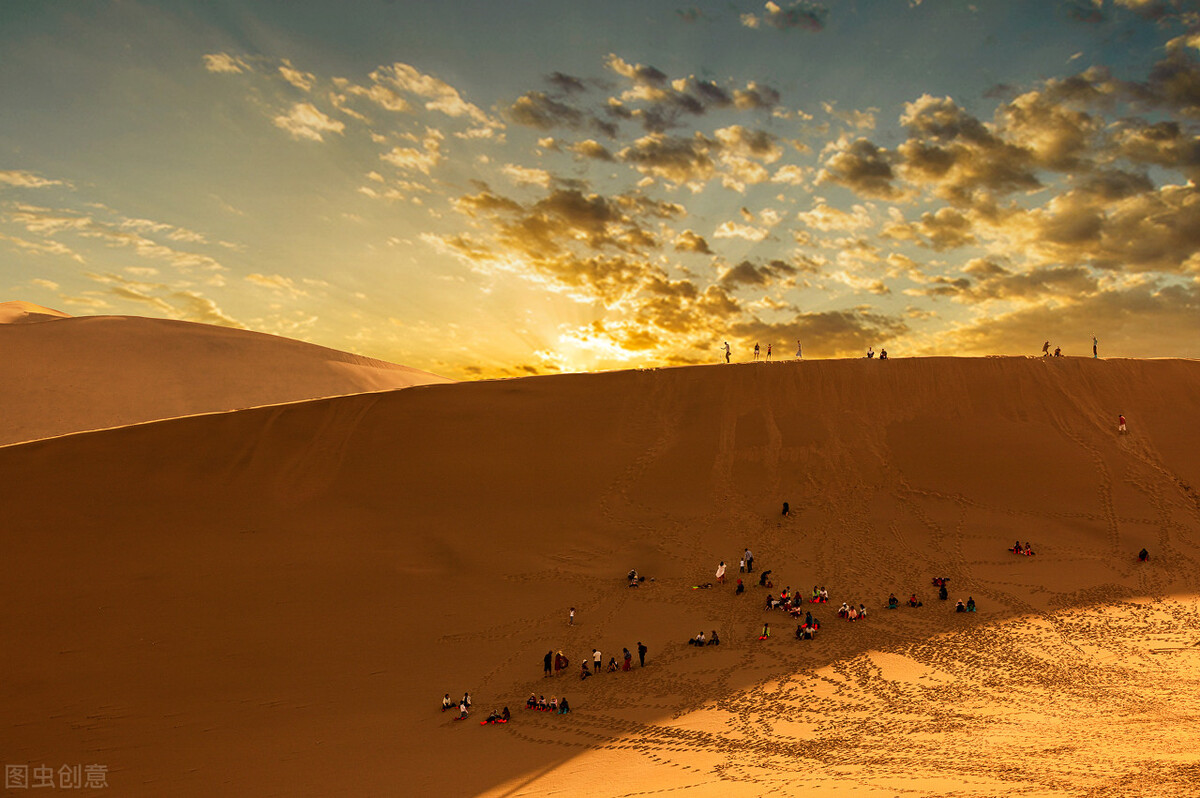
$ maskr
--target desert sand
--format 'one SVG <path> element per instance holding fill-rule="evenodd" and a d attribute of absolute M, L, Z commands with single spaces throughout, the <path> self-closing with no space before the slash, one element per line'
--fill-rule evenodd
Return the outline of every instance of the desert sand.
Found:
<path fill-rule="evenodd" d="M 706 366 L 433 385 L 161 421 L 0 448 L 2 657 L 0 748 L 7 763 L 103 763 L 114 795 L 1060 796 L 1194 795 L 1200 782 L 1200 574 L 1200 362 L 1176 360 L 895 358 Z M 799 642 L 789 617 L 763 609 L 767 591 L 748 579 L 745 595 L 734 595 L 738 556 L 747 545 L 778 587 L 829 589 L 818 638 Z M 606 660 L 641 641 L 649 648 L 646 667 L 578 680 L 579 663 L 598 647 Z M 529 692 L 569 697 L 574 711 L 566 716 L 524 710 Z M 460 722 L 438 708 L 443 693 L 473 695 L 473 716 Z M 571 658 L 565 676 L 542 678 L 542 656 L 551 649 Z M 834 616 L 841 601 L 864 602 L 870 617 L 851 623 Z M 882 609 L 889 592 L 923 599 L 922 608 Z M 507 704 L 512 723 L 480 726 L 480 717 Z M 696 649 L 686 639 L 716 629 L 723 645 Z M 705 589 L 721 559 L 732 566 L 729 584 Z M 950 577 L 950 602 L 938 601 L 931 576 Z M 979 612 L 956 615 L 948 605 L 971 595 Z M 1032 542 L 1036 557 L 1007 553 L 1014 539 Z M 631 590 L 623 577 L 631 567 L 652 579 Z M 1129 418 L 1129 434 L 1117 435 L 1117 413 Z"/>
<path fill-rule="evenodd" d="M 222 412 L 257 406 L 451 381 L 423 371 L 276 336 L 225 327 L 163 319 L 125 316 L 76 317 L 26 302 L 0 302 L 0 408 L 0 445 L 72 433 L 203 413 Z"/>

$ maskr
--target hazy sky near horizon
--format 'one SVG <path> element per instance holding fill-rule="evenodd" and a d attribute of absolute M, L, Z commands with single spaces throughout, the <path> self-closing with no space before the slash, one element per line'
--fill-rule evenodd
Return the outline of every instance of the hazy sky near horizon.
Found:
<path fill-rule="evenodd" d="M 0 4 L 0 282 L 6 294 L 76 314 L 149 315 L 237 326 L 301 339 L 462 378 L 716 361 L 726 339 L 742 361 L 756 341 L 783 356 L 844 356 L 886 346 L 892 355 L 1037 353 L 1046 338 L 1069 354 L 1088 354 L 1094 332 L 1103 356 L 1200 356 L 1200 4 L 1194 0 L 916 0 L 672 3 L 316 1 L 117 1 Z"/>

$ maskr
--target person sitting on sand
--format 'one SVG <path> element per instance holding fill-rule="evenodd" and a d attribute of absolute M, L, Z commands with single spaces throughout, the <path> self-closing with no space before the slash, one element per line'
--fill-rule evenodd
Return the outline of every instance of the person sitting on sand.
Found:
<path fill-rule="evenodd" d="M 805 617 L 804 626 L 812 626 L 813 622 L 813 617 L 811 612 L 806 612 Z"/>
<path fill-rule="evenodd" d="M 562 700 L 559 703 L 558 714 L 568 714 L 571 710 L 567 698 L 564 696 Z"/>
<path fill-rule="evenodd" d="M 464 702 L 459 704 L 459 710 L 460 714 L 458 720 L 466 719 L 469 713 L 467 704 Z"/>
<path fill-rule="evenodd" d="M 769 594 L 768 594 L 765 605 L 765 609 L 769 611 L 775 608 L 777 604 L 776 600 Z"/>
<path fill-rule="evenodd" d="M 923 602 L 919 601 L 915 593 L 913 593 L 908 601 L 909 607 L 918 607 L 923 606 Z"/>
<path fill-rule="evenodd" d="M 852 606 L 850 606 L 847 611 L 846 618 L 852 621 L 858 619 L 858 611 Z"/>
<path fill-rule="evenodd" d="M 820 603 L 828 603 L 829 599 L 828 591 L 822 586 L 819 593 L 819 599 Z"/>
<path fill-rule="evenodd" d="M 966 608 L 961 599 L 956 602 L 955 612 L 960 613 L 966 612 Z"/>
<path fill-rule="evenodd" d="M 867 609 L 864 604 L 860 603 L 859 610 L 859 618 L 863 618 L 867 617 Z"/>
<path fill-rule="evenodd" d="M 1054 352 L 1054 357 L 1061 357 L 1061 348 L 1057 346 L 1056 345 Z"/>
<path fill-rule="evenodd" d="M 716 630 L 712 630 L 711 635 L 707 643 L 708 646 L 720 645 L 720 641 Z"/>
<path fill-rule="evenodd" d="M 639 586 L 639 576 L 636 570 L 631 570 L 628 574 L 629 587 L 634 588 Z"/>
<path fill-rule="evenodd" d="M 1014 547 L 1010 548 L 1009 551 L 1018 554 L 1022 554 L 1022 548 L 1021 544 L 1019 540 L 1014 543 Z"/>
<path fill-rule="evenodd" d="M 1149 558 L 1149 554 L 1147 548 L 1142 548 L 1138 555 L 1139 562 L 1146 562 Z"/>
<path fill-rule="evenodd" d="M 1032 548 L 1030 543 L 1026 542 L 1023 550 L 1021 553 L 1026 556 L 1033 556 L 1035 553 Z"/>
<path fill-rule="evenodd" d="M 531 693 L 530 697 L 527 699 L 526 706 L 527 709 L 535 709 L 537 705 L 538 701 L 536 694 Z"/>
<path fill-rule="evenodd" d="M 498 722 L 501 717 L 500 711 L 496 710 L 492 710 L 489 714 L 486 720 L 480 722 L 480 725 L 491 724 Z"/>
<path fill-rule="evenodd" d="M 443 712 L 449 709 L 453 709 L 455 705 L 450 696 L 447 692 L 444 696 L 442 703 L 442 710 Z"/>
<path fill-rule="evenodd" d="M 786 586 L 781 592 L 780 597 L 781 602 L 786 604 L 788 602 L 790 591 L 790 586 Z"/>
<path fill-rule="evenodd" d="M 693 638 L 688 641 L 689 645 L 698 646 L 703 646 L 705 642 L 704 639 L 704 633 L 701 631 Z"/>
<path fill-rule="evenodd" d="M 741 595 L 745 591 L 743 580 L 739 578 L 736 586 L 735 595 Z"/>
<path fill-rule="evenodd" d="M 558 701 L 556 697 L 552 696 L 547 705 L 547 710 L 553 713 L 558 711 Z"/>
<path fill-rule="evenodd" d="M 899 604 L 898 599 L 893 592 L 888 598 L 887 607 L 889 609 L 894 609 L 898 608 Z"/>
<path fill-rule="evenodd" d="M 782 516 L 790 516 L 790 510 L 789 503 L 785 501 L 782 506 Z"/>
<path fill-rule="evenodd" d="M 770 637 L 770 632 L 769 623 L 765 623 L 761 634 L 758 640 L 764 640 Z"/>
<path fill-rule="evenodd" d="M 581 674 L 580 679 L 585 680 L 591 676 L 592 674 L 588 667 L 586 661 L 581 664 Z"/>
<path fill-rule="evenodd" d="M 611 657 L 607 667 L 607 672 L 615 672 L 618 670 L 618 666 L 615 657 Z"/>
<path fill-rule="evenodd" d="M 939 588 L 939 600 L 946 600 L 948 597 L 948 590 L 943 580 L 943 584 Z"/>
<path fill-rule="evenodd" d="M 509 722 L 511 719 L 511 715 L 508 707 L 504 706 L 501 715 L 501 717 L 498 722 L 505 723 Z"/>
<path fill-rule="evenodd" d="M 966 607 L 967 612 L 976 612 L 976 606 L 973 597 L 969 597 L 967 602 Z"/>
<path fill-rule="evenodd" d="M 838 616 L 844 618 L 848 617 L 849 612 L 850 608 L 845 601 L 841 606 L 838 611 Z"/>

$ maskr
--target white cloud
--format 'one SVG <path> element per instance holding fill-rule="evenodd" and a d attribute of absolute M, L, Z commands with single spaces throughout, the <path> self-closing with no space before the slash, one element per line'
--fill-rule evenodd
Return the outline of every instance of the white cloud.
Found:
<path fill-rule="evenodd" d="M 32 241 L 0 233 L 0 240 L 8 241 L 25 252 L 37 255 L 63 255 L 79 263 L 84 263 L 83 257 L 66 246 L 59 242 L 51 240 L 43 241 Z"/>
<path fill-rule="evenodd" d="M 768 235 L 768 230 L 748 225 L 744 225 L 729 221 L 720 224 L 714 232 L 713 238 L 740 238 L 754 242 L 762 242 Z"/>
<path fill-rule="evenodd" d="M 829 206 L 823 198 L 816 197 L 816 204 L 810 211 L 797 213 L 797 219 L 810 228 L 822 231 L 851 231 L 864 229 L 873 226 L 873 221 L 867 208 L 862 205 L 854 205 L 850 212 Z"/>
<path fill-rule="evenodd" d="M 797 186 L 805 184 L 805 175 L 807 170 L 803 167 L 796 165 L 789 164 L 780 167 L 770 179 L 770 182 Z"/>
<path fill-rule="evenodd" d="M 507 164 L 502 168 L 502 172 L 518 185 L 537 185 L 547 189 L 551 180 L 551 176 L 547 171 L 539 169 L 522 167 L 514 164 Z"/>
<path fill-rule="evenodd" d="M 274 121 L 275 125 L 289 132 L 294 138 L 315 141 L 324 141 L 322 133 L 332 132 L 341 134 L 345 127 L 345 123 L 330 118 L 310 103 L 295 103 L 288 115 L 275 117 Z"/>
<path fill-rule="evenodd" d="M 307 292 L 297 286 L 293 279 L 278 274 L 266 275 L 258 273 L 253 273 L 245 277 L 246 281 L 262 286 L 292 297 L 306 296 Z"/>
<path fill-rule="evenodd" d="M 285 59 L 282 64 L 278 69 L 279 72 L 288 83 L 304 91 L 310 91 L 315 83 L 315 75 L 295 69 L 289 61 Z"/>
<path fill-rule="evenodd" d="M 216 53 L 214 54 L 204 54 L 203 59 L 205 67 L 209 72 L 235 74 L 250 71 L 250 67 L 243 59 L 232 56 L 227 53 Z"/>
<path fill-rule="evenodd" d="M 23 188 L 39 188 L 51 186 L 64 185 L 63 181 L 43 178 L 33 173 L 22 170 L 0 170 L 0 185 L 6 185 Z"/>
<path fill-rule="evenodd" d="M 422 73 L 410 65 L 398 62 L 386 67 L 381 67 L 369 75 L 377 83 L 389 84 L 403 91 L 419 96 L 428 100 L 425 104 L 425 109 L 439 111 L 451 117 L 468 117 L 481 124 L 501 126 L 477 106 L 464 100 L 456 89 L 438 78 Z"/>

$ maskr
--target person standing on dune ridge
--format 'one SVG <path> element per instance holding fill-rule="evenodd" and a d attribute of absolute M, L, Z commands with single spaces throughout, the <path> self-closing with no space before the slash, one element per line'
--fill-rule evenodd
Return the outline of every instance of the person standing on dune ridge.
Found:
<path fill-rule="evenodd" d="M 1098 358 L 1098 340 L 1093 332 L 1093 357 L 1094 359 Z"/>
<path fill-rule="evenodd" d="M 801 340 L 797 338 L 797 342 L 796 359 L 802 359 L 802 353 Z"/>
<path fill-rule="evenodd" d="M 725 361 L 727 364 L 730 363 L 731 351 L 730 347 L 727 341 L 724 344 Z"/>

